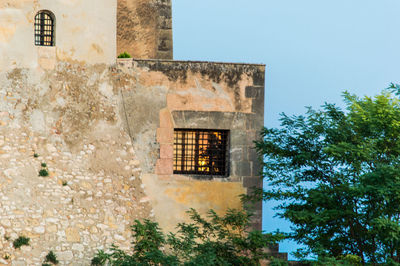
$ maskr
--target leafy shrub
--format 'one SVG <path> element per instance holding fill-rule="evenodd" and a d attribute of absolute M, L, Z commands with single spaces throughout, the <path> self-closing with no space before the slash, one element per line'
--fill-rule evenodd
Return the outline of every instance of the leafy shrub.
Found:
<path fill-rule="evenodd" d="M 327 256 L 319 256 L 317 261 L 312 261 L 310 262 L 311 266 L 360 266 L 362 265 L 361 260 L 361 258 L 355 255 L 348 254 L 350 255 L 342 256 L 340 258 L 336 258 Z"/>
<path fill-rule="evenodd" d="M 133 245 L 134 249 L 128 254 L 117 247 L 113 245 L 108 254 L 101 249 L 92 260 L 92 265 L 190 265 L 259 265 L 260 260 L 271 258 L 266 252 L 266 248 L 283 239 L 283 235 L 279 234 L 264 234 L 260 231 L 252 231 L 248 232 L 249 227 L 250 215 L 243 211 L 237 210 L 229 210 L 225 215 L 221 217 L 211 210 L 208 214 L 208 218 L 204 218 L 192 208 L 189 212 L 192 223 L 181 223 L 177 225 L 178 232 L 165 235 L 160 229 L 157 223 L 146 219 L 143 223 L 137 220 L 132 227 Z"/>
<path fill-rule="evenodd" d="M 268 265 L 271 266 L 288 266 L 288 262 L 286 260 L 275 258 L 273 258 Z"/>
<path fill-rule="evenodd" d="M 43 168 L 39 171 L 39 176 L 44 177 L 50 176 L 49 175 L 49 173 L 46 167 L 47 167 L 47 164 L 45 163 L 41 163 L 41 167 Z"/>
<path fill-rule="evenodd" d="M 48 169 L 41 169 L 39 172 L 39 176 L 44 177 L 50 176 L 49 175 L 49 174 L 47 170 Z"/>
<path fill-rule="evenodd" d="M 58 264 L 60 262 L 57 259 L 56 254 L 52 251 L 51 251 L 46 255 L 45 259 L 45 262 L 49 262 L 54 264 Z"/>
<path fill-rule="evenodd" d="M 125 52 L 121 53 L 119 56 L 118 54 L 118 58 L 131 58 L 131 55 L 129 54 L 130 53 Z"/>
<path fill-rule="evenodd" d="M 20 236 L 15 240 L 13 242 L 13 247 L 16 249 L 20 249 L 20 247 L 25 245 L 29 245 L 30 238 L 24 236 Z"/>

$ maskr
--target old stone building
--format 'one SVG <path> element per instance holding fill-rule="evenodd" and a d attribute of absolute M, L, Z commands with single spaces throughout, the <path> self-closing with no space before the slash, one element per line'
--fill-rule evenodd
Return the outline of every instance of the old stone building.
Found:
<path fill-rule="evenodd" d="M 131 235 L 130 226 L 135 219 L 151 218 L 159 222 L 163 229 L 172 231 L 177 222 L 187 219 L 185 212 L 191 207 L 203 212 L 211 208 L 222 213 L 228 208 L 241 207 L 238 196 L 261 184 L 259 176 L 260 167 L 253 144 L 263 124 L 264 102 L 264 66 L 245 64 L 173 61 L 171 0 L 0 0 L 0 265 L 41 265 L 46 254 L 51 250 L 56 252 L 61 265 L 89 265 L 91 259 L 98 249 L 107 249 L 113 243 L 125 248 L 130 247 Z M 30 237 L 30 245 L 17 249 L 13 248 L 12 241 L 20 236 Z M 254 227 L 261 229 L 261 203 L 255 205 Z M 126 50 L 134 59 L 117 59 L 117 55 Z"/>

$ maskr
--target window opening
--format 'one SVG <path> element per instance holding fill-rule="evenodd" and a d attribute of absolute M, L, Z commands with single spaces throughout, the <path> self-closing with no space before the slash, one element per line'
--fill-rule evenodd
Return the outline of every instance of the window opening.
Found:
<path fill-rule="evenodd" d="M 35 17 L 35 45 L 40 46 L 54 46 L 54 16 L 51 12 L 47 11 L 39 11 Z"/>
<path fill-rule="evenodd" d="M 225 130 L 213 130 L 191 129 L 174 129 L 174 173 L 177 174 L 215 175 L 226 176 L 228 175 L 228 135 L 229 131 Z"/>

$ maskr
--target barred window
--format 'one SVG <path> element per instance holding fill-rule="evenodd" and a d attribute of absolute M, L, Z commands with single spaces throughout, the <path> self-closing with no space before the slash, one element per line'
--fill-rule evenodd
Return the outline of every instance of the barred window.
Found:
<path fill-rule="evenodd" d="M 228 158 L 228 137 L 229 131 L 225 130 L 214 130 L 192 129 L 174 129 L 174 174 L 181 174 L 212 175 L 225 176 L 229 175 L 228 168 L 229 159 Z"/>
<path fill-rule="evenodd" d="M 54 38 L 55 24 L 55 18 L 53 14 L 49 11 L 40 11 L 36 14 L 35 19 L 35 45 L 40 46 L 54 46 L 55 42 Z"/>

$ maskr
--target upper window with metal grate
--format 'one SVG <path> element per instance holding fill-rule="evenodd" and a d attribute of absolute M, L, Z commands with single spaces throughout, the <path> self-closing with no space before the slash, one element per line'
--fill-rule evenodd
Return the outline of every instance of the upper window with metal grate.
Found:
<path fill-rule="evenodd" d="M 54 39 L 55 33 L 55 18 L 54 14 L 49 11 L 47 11 L 43 10 L 38 12 L 35 17 L 35 45 L 40 46 L 54 46 L 55 44 L 55 37 Z"/>
<path fill-rule="evenodd" d="M 192 129 L 174 129 L 174 174 L 181 174 L 208 175 L 229 176 L 228 166 L 229 162 L 228 155 L 228 139 L 229 131 L 225 130 L 214 130 Z"/>

